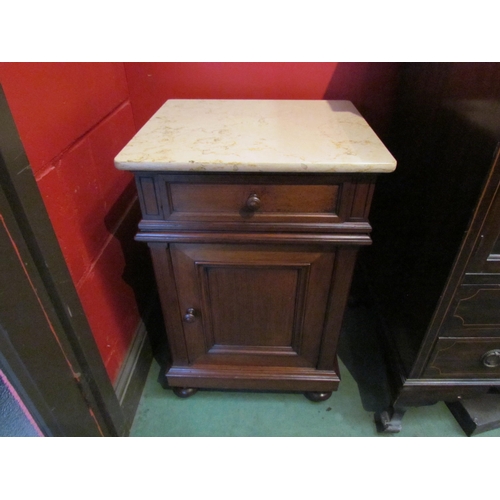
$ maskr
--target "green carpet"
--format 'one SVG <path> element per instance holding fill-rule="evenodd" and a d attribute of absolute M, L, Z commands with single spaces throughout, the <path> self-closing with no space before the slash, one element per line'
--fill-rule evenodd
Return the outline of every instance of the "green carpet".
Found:
<path fill-rule="evenodd" d="M 356 383 L 342 363 L 341 367 L 342 381 L 337 392 L 327 401 L 320 403 L 309 402 L 302 394 L 201 391 L 187 399 L 180 399 L 169 390 L 165 390 L 156 382 L 160 367 L 154 362 L 136 414 L 130 436 L 134 437 L 155 436 L 190 436 L 194 437 L 211 436 L 221 437 L 228 436 L 314 436 L 318 437 L 335 436 L 382 437 L 376 431 L 372 413 L 363 409 Z M 443 402 L 432 406 L 410 409 L 404 417 L 402 432 L 394 436 L 466 436 Z M 500 435 L 499 429 L 481 435 Z"/>
<path fill-rule="evenodd" d="M 372 319 L 366 309 L 357 307 L 347 311 L 339 347 L 341 382 L 338 390 L 326 401 L 319 403 L 310 402 L 302 394 L 282 393 L 234 392 L 201 390 L 188 399 L 177 398 L 170 390 L 163 389 L 157 381 L 160 370 L 158 363 L 153 362 L 130 433 L 131 437 L 160 436 L 197 437 L 224 437 L 228 436 L 251 437 L 375 437 L 383 438 L 406 437 L 467 437 L 444 403 L 409 409 L 403 419 L 402 431 L 398 434 L 378 434 L 373 420 L 374 410 L 387 407 L 388 393 L 382 355 L 373 331 Z M 500 428 L 476 436 L 481 437 L 500 436 Z"/>

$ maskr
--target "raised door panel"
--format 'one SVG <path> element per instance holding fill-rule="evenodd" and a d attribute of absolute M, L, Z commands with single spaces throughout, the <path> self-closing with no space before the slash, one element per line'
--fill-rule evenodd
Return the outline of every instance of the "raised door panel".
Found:
<path fill-rule="evenodd" d="M 314 368 L 318 362 L 335 254 L 333 248 L 277 246 L 186 244 L 171 245 L 171 254 L 181 313 L 184 317 L 183 328 L 190 364 L 207 365 L 307 367 Z"/>

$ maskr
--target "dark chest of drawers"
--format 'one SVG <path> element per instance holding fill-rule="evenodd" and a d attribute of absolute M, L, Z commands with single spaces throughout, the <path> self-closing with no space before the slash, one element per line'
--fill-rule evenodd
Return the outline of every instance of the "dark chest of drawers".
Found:
<path fill-rule="evenodd" d="M 500 138 L 500 64 L 439 64 L 407 65 L 400 107 L 398 145 L 394 146 L 399 165 L 394 177 L 381 179 L 373 205 L 374 245 L 367 253 L 365 265 L 378 311 L 392 389 L 390 407 L 376 415 L 382 430 L 394 432 L 400 431 L 402 415 L 410 407 L 444 401 L 453 406 L 461 400 L 498 392 L 500 385 L 500 165 L 498 149 Z M 485 85 L 478 88 L 479 77 Z M 481 98 L 481 89 L 487 97 Z"/>

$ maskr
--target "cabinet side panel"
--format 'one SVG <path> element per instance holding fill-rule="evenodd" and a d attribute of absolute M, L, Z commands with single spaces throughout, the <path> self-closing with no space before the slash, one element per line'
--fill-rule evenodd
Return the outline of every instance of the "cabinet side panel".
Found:
<path fill-rule="evenodd" d="M 167 330 L 167 334 L 173 362 L 178 365 L 187 365 L 189 361 L 186 345 L 184 339 L 184 335 L 176 289 L 176 285 L 174 277 L 170 253 L 168 245 L 159 243 L 149 243 L 154 267 L 157 284 L 161 302 L 165 325 Z"/>
<path fill-rule="evenodd" d="M 340 247 L 337 252 L 334 267 L 331 289 L 329 294 L 327 315 L 323 330 L 323 335 L 321 348 L 321 352 L 317 368 L 320 370 L 328 370 L 335 369 L 336 363 L 336 353 L 339 335 L 350 289 L 358 248 L 354 247 Z"/>

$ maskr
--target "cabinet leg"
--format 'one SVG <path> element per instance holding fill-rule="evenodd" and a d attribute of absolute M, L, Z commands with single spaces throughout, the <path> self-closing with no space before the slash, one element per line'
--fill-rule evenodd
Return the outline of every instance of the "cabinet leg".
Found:
<path fill-rule="evenodd" d="M 326 400 L 330 398 L 332 394 L 332 392 L 315 392 L 309 391 L 304 393 L 304 396 L 311 401 L 316 402 L 321 402 Z"/>
<path fill-rule="evenodd" d="M 172 389 L 175 395 L 179 397 L 184 399 L 189 397 L 195 394 L 195 393 L 199 390 L 195 388 L 177 387 L 173 387 Z"/>
<path fill-rule="evenodd" d="M 391 406 L 385 410 L 382 411 L 375 414 L 375 421 L 377 428 L 377 432 L 392 433 L 397 433 L 401 431 L 402 427 L 402 419 L 407 409 L 395 408 Z"/>

